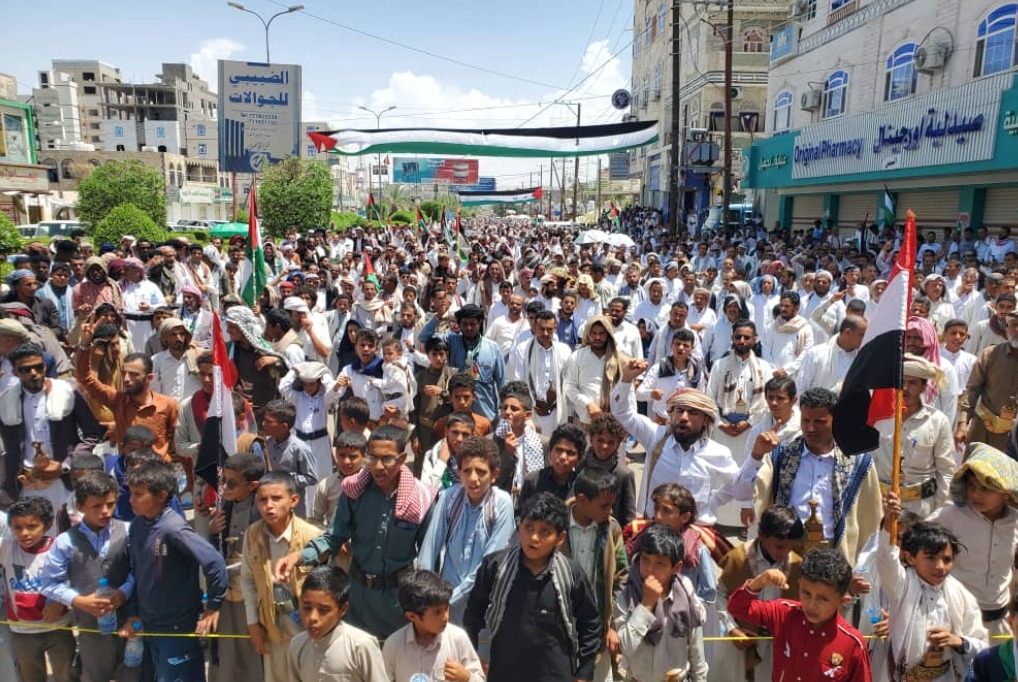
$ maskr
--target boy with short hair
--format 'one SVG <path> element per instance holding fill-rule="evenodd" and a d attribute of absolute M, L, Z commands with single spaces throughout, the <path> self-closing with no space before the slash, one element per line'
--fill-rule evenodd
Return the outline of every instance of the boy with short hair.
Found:
<path fill-rule="evenodd" d="M 464 625 L 475 648 L 481 629 L 486 628 L 491 634 L 491 653 L 488 682 L 517 682 L 521 680 L 548 682 L 592 681 L 596 656 L 603 638 L 601 617 L 589 581 L 580 565 L 557 550 L 567 536 L 569 513 L 564 502 L 550 493 L 538 493 L 526 502 L 521 511 L 518 529 L 519 542 L 508 549 L 485 557 L 477 572 L 476 583 L 470 594 Z"/>
<path fill-rule="evenodd" d="M 980 652 L 976 655 L 966 678 L 966 682 L 997 682 L 1001 680 L 1011 680 L 1018 679 L 1018 666 L 1016 662 L 1015 646 L 1013 640 L 1006 640 L 1001 643 Z M 1018 594 L 1008 603 L 1008 622 L 1013 632 L 1018 632 Z"/>
<path fill-rule="evenodd" d="M 619 635 L 612 626 L 613 611 L 616 599 L 628 575 L 628 562 L 620 525 L 611 515 L 617 495 L 617 481 L 610 471 L 598 468 L 588 468 L 579 472 L 573 485 L 573 499 L 566 504 L 570 509 L 570 522 L 566 540 L 561 550 L 580 564 L 592 586 L 603 620 L 605 637 L 595 670 L 595 680 L 611 680 L 614 657 L 619 654 Z"/>
<path fill-rule="evenodd" d="M 41 497 L 25 497 L 13 503 L 7 511 L 8 529 L 0 539 L 0 565 L 6 578 L 6 620 L 10 621 L 13 648 L 22 682 L 47 682 L 47 657 L 56 682 L 71 682 L 71 664 L 75 651 L 75 639 L 70 629 L 71 618 L 66 607 L 58 601 L 48 601 L 41 589 L 41 574 L 55 540 L 46 534 L 54 519 L 53 505 L 48 499 Z"/>
<path fill-rule="evenodd" d="M 665 680 L 676 670 L 681 673 L 675 679 L 693 682 L 706 682 L 708 667 L 704 655 L 703 628 L 706 617 L 705 608 L 697 597 L 691 581 L 681 574 L 685 551 L 682 535 L 664 524 L 654 524 L 641 533 L 634 568 L 614 608 L 614 623 L 618 633 L 619 647 L 626 659 L 630 676 L 640 680 Z"/>
<path fill-rule="evenodd" d="M 382 378 L 369 379 L 369 384 L 378 390 L 382 395 L 383 418 L 388 422 L 405 428 L 408 423 L 408 418 L 413 407 L 413 401 L 417 388 L 412 370 L 405 358 L 403 345 L 398 338 L 389 338 L 382 342 L 382 355 L 383 359 Z"/>
<path fill-rule="evenodd" d="M 373 636 L 343 621 L 348 612 L 350 582 L 343 570 L 332 566 L 320 566 L 313 569 L 305 580 L 300 598 L 300 612 L 305 631 L 295 636 L 290 642 L 289 653 L 290 682 L 317 682 L 324 679 L 347 680 L 359 680 L 363 682 L 388 682 L 385 667 L 377 641 Z"/>
<path fill-rule="evenodd" d="M 457 370 L 448 365 L 448 345 L 444 338 L 437 336 L 432 336 L 424 346 L 429 360 L 429 366 L 417 372 L 415 379 L 417 389 L 414 401 L 414 407 L 412 420 L 415 426 L 415 435 L 418 440 L 418 445 L 412 469 L 416 477 L 420 477 L 422 464 L 421 454 L 431 449 L 438 440 L 433 431 L 436 413 L 448 398 L 448 383 Z"/>
<path fill-rule="evenodd" d="M 155 439 L 153 432 L 149 427 L 142 425 L 134 425 L 127 428 L 124 433 L 123 442 L 118 453 L 105 455 L 106 470 L 115 477 L 118 485 L 118 494 L 115 518 L 128 522 L 134 518 L 129 501 L 130 491 L 126 481 L 127 472 L 130 467 L 130 458 L 136 452 L 142 449 L 151 449 Z"/>
<path fill-rule="evenodd" d="M 266 405 L 262 419 L 262 429 L 266 436 L 266 443 L 269 468 L 273 471 L 285 471 L 293 477 L 301 498 L 297 512 L 302 517 L 306 514 L 306 495 L 308 490 L 318 482 L 317 468 L 311 448 L 304 441 L 294 436 L 293 430 L 296 420 L 296 411 L 293 405 L 284 400 L 278 399 L 270 402 Z"/>
<path fill-rule="evenodd" d="M 572 486 L 577 474 L 577 469 L 586 446 L 586 435 L 578 425 L 566 423 L 559 426 L 554 430 L 549 440 L 549 456 L 550 464 L 539 471 L 528 475 L 525 479 L 519 497 L 518 506 L 522 507 L 528 498 L 540 492 L 551 492 L 564 501 L 572 496 Z"/>
<path fill-rule="evenodd" d="M 356 431 L 362 433 L 366 439 L 370 437 L 372 429 L 370 422 L 370 407 L 364 399 L 357 397 L 351 397 L 343 400 L 339 403 L 338 418 L 341 431 Z"/>
<path fill-rule="evenodd" d="M 418 567 L 437 571 L 454 586 L 449 602 L 450 621 L 461 625 L 470 591 L 474 584 L 477 569 L 484 557 L 507 547 L 514 529 L 514 509 L 511 495 L 492 485 L 498 474 L 499 461 L 495 444 L 489 439 L 468 436 L 457 449 L 459 481 L 445 490 L 438 500 L 418 556 Z M 447 432 L 447 440 L 461 425 L 453 423 Z"/>
<path fill-rule="evenodd" d="M 496 484 L 501 488 L 512 494 L 514 498 L 518 497 L 527 476 L 542 469 L 546 464 L 548 455 L 547 438 L 537 433 L 531 420 L 533 401 L 527 383 L 520 381 L 510 381 L 501 390 L 501 418 L 497 423 L 492 438 L 500 450 L 501 472 Z"/>
<path fill-rule="evenodd" d="M 272 565 L 289 552 L 297 551 L 322 532 L 293 513 L 300 499 L 292 477 L 284 472 L 271 471 L 265 474 L 259 481 L 255 492 L 256 504 L 261 519 L 251 526 L 244 538 L 241 563 L 241 583 L 247 627 L 255 652 L 263 658 L 264 682 L 289 682 L 289 645 L 291 638 L 299 632 L 299 627 L 290 616 L 297 607 L 296 596 L 300 594 L 304 579 L 304 573 L 294 571 L 284 585 L 278 585 L 273 582 Z M 274 596 L 277 591 L 288 592 L 291 598 L 289 604 L 283 604 Z"/>
<path fill-rule="evenodd" d="M 491 421 L 486 417 L 473 411 L 476 395 L 475 389 L 476 381 L 471 372 L 462 371 L 456 373 L 449 379 L 448 386 L 449 404 L 443 408 L 439 409 L 433 426 L 434 436 L 436 440 L 444 437 L 448 415 L 455 412 L 464 412 L 473 413 L 475 420 L 474 436 L 487 436 L 491 431 Z"/>
<path fill-rule="evenodd" d="M 356 475 L 362 470 L 367 441 L 363 434 L 357 431 L 345 431 L 335 436 L 333 453 L 334 471 L 328 476 L 317 484 L 314 500 L 307 518 L 309 522 L 323 529 L 332 521 L 342 489 L 342 481 L 347 477 Z"/>
<path fill-rule="evenodd" d="M 138 611 L 141 625 L 149 632 L 173 634 L 194 633 L 204 635 L 216 629 L 221 605 L 225 597 L 228 585 L 226 564 L 221 554 L 191 528 L 183 518 L 168 507 L 176 486 L 176 477 L 170 464 L 163 462 L 148 462 L 128 473 L 127 481 L 131 491 L 131 505 L 136 516 L 128 531 L 128 551 L 135 577 Z M 183 679 L 196 682 L 205 682 L 204 656 L 200 640 L 196 638 L 171 636 L 150 636 L 145 638 L 145 647 L 152 661 L 157 679 Z M 131 638 L 136 636 L 133 625 L 139 618 L 132 618 L 121 626 L 121 636 Z M 208 606 L 202 611 L 202 590 L 199 584 L 199 567 L 204 575 Z"/>
<path fill-rule="evenodd" d="M 105 463 L 102 457 L 94 454 L 84 454 L 74 457 L 70 463 L 70 480 L 72 488 L 65 503 L 56 510 L 56 526 L 61 534 L 77 524 L 82 520 L 76 503 L 76 495 L 73 489 L 73 484 L 87 473 L 92 472 L 105 473 Z"/>
<path fill-rule="evenodd" d="M 456 412 L 448 417 L 444 435 L 431 449 L 422 455 L 422 468 L 420 480 L 438 492 L 458 482 L 457 455 L 464 441 L 474 434 L 477 415 L 469 412 Z"/>
<path fill-rule="evenodd" d="M 402 682 L 416 679 L 422 675 L 429 679 L 440 679 L 461 682 L 481 682 L 485 679 L 480 660 L 465 631 L 457 625 L 450 622 L 450 600 L 454 588 L 436 573 L 428 570 L 413 570 L 402 578 L 398 594 L 400 606 L 410 622 L 387 638 L 382 648 L 382 655 L 390 682 Z"/>
<path fill-rule="evenodd" d="M 587 432 L 587 437 L 590 444 L 577 470 L 581 472 L 587 468 L 603 469 L 614 474 L 618 490 L 611 515 L 616 519 L 621 527 L 625 527 L 636 518 L 636 493 L 635 474 L 627 465 L 625 458 L 619 456 L 619 447 L 629 435 L 615 417 L 607 413 L 602 413 L 591 419 Z"/>
<path fill-rule="evenodd" d="M 115 610 L 120 623 L 128 619 L 125 604 L 133 592 L 134 582 L 128 557 L 127 540 L 127 524 L 113 517 L 117 496 L 117 482 L 112 476 L 101 471 L 82 474 L 74 483 L 75 503 L 81 514 L 81 522 L 60 535 L 47 555 L 40 576 L 42 593 L 52 602 L 57 602 L 73 610 L 75 623 L 79 628 L 79 652 L 82 682 L 107 682 L 112 679 L 122 682 L 137 679 L 138 672 L 122 665 L 125 642 L 117 637 L 104 636 L 88 630 L 98 629 L 97 618 Z M 105 578 L 114 591 L 112 599 L 96 595 L 100 578 Z"/>
<path fill-rule="evenodd" d="M 265 460 L 252 452 L 240 452 L 226 458 L 222 467 L 223 506 L 210 514 L 209 529 L 213 542 L 217 542 L 227 564 L 229 585 L 220 612 L 218 630 L 226 634 L 243 634 L 247 631 L 240 570 L 244 540 L 250 526 L 259 519 L 255 496 L 259 481 L 265 473 Z M 216 639 L 209 671 L 210 682 L 229 678 L 256 679 L 263 676 L 262 660 L 255 655 L 249 640 L 233 638 Z"/>
<path fill-rule="evenodd" d="M 817 548 L 808 553 L 800 565 L 800 601 L 785 599 L 762 601 L 758 597 L 769 586 L 783 591 L 789 588 L 787 575 L 775 568 L 768 569 L 742 585 L 729 597 L 728 610 L 735 619 L 757 628 L 767 628 L 773 635 L 774 658 L 771 679 L 777 682 L 782 679 L 798 679 L 804 682 L 827 682 L 832 679 L 860 682 L 869 682 L 871 675 L 867 647 L 862 635 L 841 616 L 840 609 L 852 600 L 849 590 L 853 574 L 851 565 L 839 550 L 831 548 Z"/>

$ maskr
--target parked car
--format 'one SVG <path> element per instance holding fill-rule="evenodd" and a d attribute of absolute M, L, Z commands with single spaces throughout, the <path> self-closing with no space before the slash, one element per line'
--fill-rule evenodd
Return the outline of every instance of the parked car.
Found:
<path fill-rule="evenodd" d="M 15 226 L 21 236 L 22 237 L 28 239 L 34 237 L 37 228 L 37 224 L 23 224 Z"/>
<path fill-rule="evenodd" d="M 32 237 L 36 239 L 40 239 L 49 240 L 55 237 L 70 239 L 72 232 L 79 229 L 87 230 L 90 224 L 84 221 L 70 220 L 53 220 L 49 221 L 41 221 L 37 224 L 35 232 Z"/>
<path fill-rule="evenodd" d="M 182 219 L 169 226 L 170 231 L 196 231 L 210 230 L 216 221 L 208 220 L 198 220 Z"/>

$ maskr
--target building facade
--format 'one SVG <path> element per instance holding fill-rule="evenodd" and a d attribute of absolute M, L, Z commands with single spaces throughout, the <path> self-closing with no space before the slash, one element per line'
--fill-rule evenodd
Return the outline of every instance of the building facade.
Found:
<path fill-rule="evenodd" d="M 39 149 L 46 150 L 61 148 L 72 148 L 76 145 L 84 144 L 79 94 L 80 86 L 70 75 L 62 72 L 46 71 L 39 74 L 40 85 L 32 90 L 32 97 L 38 125 L 37 140 Z"/>
<path fill-rule="evenodd" d="M 77 101 L 80 132 L 79 141 L 100 147 L 102 143 L 102 122 L 105 118 L 102 106 L 102 96 L 101 89 L 104 84 L 122 82 L 122 75 L 119 68 L 97 60 L 57 60 L 52 60 L 50 70 L 39 72 L 39 87 L 44 88 L 56 84 L 52 81 L 64 82 L 68 79 L 77 84 Z"/>
<path fill-rule="evenodd" d="M 894 197 L 899 220 L 912 208 L 921 227 L 1018 226 L 1018 90 L 1015 85 L 1017 3 L 998 0 L 797 0 L 792 7 L 793 20 L 771 35 L 767 139 L 754 144 L 749 164 L 749 184 L 766 195 L 766 219 L 800 229 L 819 219 L 852 232 L 860 222 L 876 222 L 885 187 Z"/>
<path fill-rule="evenodd" d="M 26 223 L 40 219 L 41 214 L 40 195 L 49 194 L 49 174 L 47 168 L 37 165 L 35 142 L 35 123 L 31 105 L 12 99 L 0 98 L 0 210 L 17 224 Z M 16 94 L 16 84 L 8 77 L 3 77 L 3 94 Z"/>

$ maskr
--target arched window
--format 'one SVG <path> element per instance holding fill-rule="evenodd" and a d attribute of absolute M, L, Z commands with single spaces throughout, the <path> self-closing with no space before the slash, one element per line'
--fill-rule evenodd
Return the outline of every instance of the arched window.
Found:
<path fill-rule="evenodd" d="M 905 98 L 915 93 L 917 73 L 915 62 L 915 55 L 918 46 L 914 43 L 907 43 L 897 48 L 886 60 L 886 67 L 884 101 L 892 101 Z"/>
<path fill-rule="evenodd" d="M 1014 64 L 1016 35 L 1015 30 L 1018 13 L 1018 4 L 1012 3 L 999 7 L 991 12 L 978 26 L 974 74 L 977 77 L 1009 70 Z"/>
<path fill-rule="evenodd" d="M 824 118 L 831 118 L 843 115 L 846 109 L 847 90 L 849 82 L 849 77 L 846 71 L 835 71 L 826 81 L 823 94 L 822 112 Z"/>
<path fill-rule="evenodd" d="M 72 163 L 73 163 L 71 159 L 65 159 L 60 163 L 61 174 L 62 179 L 73 179 Z"/>
<path fill-rule="evenodd" d="M 789 91 L 783 91 L 775 97 L 774 108 L 774 132 L 780 132 L 788 130 L 791 126 L 791 118 L 793 99 L 793 94 Z"/>
<path fill-rule="evenodd" d="M 763 30 L 757 27 L 753 27 L 745 30 L 742 35 L 742 51 L 750 53 L 761 53 L 765 51 L 765 46 L 767 38 Z"/>
<path fill-rule="evenodd" d="M 169 176 L 169 184 L 172 188 L 176 186 L 176 175 L 175 171 L 173 167 L 171 167 L 168 174 Z"/>

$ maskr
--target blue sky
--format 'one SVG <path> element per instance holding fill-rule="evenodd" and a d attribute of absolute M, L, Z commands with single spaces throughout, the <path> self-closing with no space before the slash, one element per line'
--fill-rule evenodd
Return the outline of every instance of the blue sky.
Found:
<path fill-rule="evenodd" d="M 373 127 L 375 119 L 356 109 L 359 104 L 378 108 L 396 104 L 392 126 L 514 127 L 537 115 L 528 125 L 564 124 L 574 118 L 567 107 L 555 105 L 542 112 L 542 107 L 575 86 L 563 99 L 582 102 L 584 123 L 618 121 L 621 113 L 610 109 L 609 95 L 629 82 L 632 0 L 518 0 L 511 2 L 452 0 L 372 2 L 305 1 L 307 13 L 280 17 L 271 25 L 271 61 L 302 64 L 305 120 L 326 120 L 338 126 Z M 127 81 L 152 81 L 162 62 L 190 62 L 202 77 L 215 84 L 215 58 L 264 60 L 264 31 L 257 18 L 226 6 L 225 0 L 187 0 L 159 3 L 148 0 L 104 0 L 94 3 L 66 0 L 43 0 L 7 6 L 0 27 L 0 71 L 15 76 L 23 94 L 36 84 L 38 70 L 48 68 L 52 58 L 97 58 L 121 68 Z M 344 29 L 332 21 L 478 66 L 543 84 L 523 82 L 430 57 Z M 482 160 L 481 174 L 521 174 L 536 163 Z M 285 6 L 270 0 L 248 0 L 244 6 L 268 16 Z"/>

